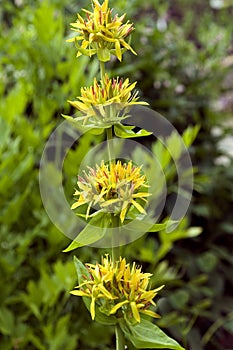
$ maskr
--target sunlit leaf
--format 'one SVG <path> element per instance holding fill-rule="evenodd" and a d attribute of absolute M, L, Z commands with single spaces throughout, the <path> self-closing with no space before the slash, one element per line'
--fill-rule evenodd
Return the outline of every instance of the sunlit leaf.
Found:
<path fill-rule="evenodd" d="M 115 135 L 121 138 L 132 138 L 139 137 L 148 136 L 152 134 L 152 132 L 147 131 L 143 129 L 139 130 L 138 132 L 134 132 L 133 129 L 136 127 L 132 126 L 127 126 L 120 124 L 116 124 L 115 126 L 114 124 L 114 129 Z"/>

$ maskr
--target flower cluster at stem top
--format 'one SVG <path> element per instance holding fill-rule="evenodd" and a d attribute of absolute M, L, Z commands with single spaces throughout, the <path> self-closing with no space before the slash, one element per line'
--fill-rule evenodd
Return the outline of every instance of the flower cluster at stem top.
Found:
<path fill-rule="evenodd" d="M 76 44 L 78 52 L 77 57 L 84 55 L 91 56 L 97 54 L 99 61 L 105 62 L 110 60 L 111 54 L 115 55 L 121 62 L 123 51 L 129 50 L 135 54 L 136 54 L 129 44 L 126 40 L 134 29 L 132 24 L 128 21 L 124 23 L 125 14 L 120 17 L 117 14 L 112 18 L 112 10 L 108 6 L 108 0 L 105 0 L 101 6 L 97 0 L 93 0 L 93 12 L 83 9 L 86 14 L 86 19 L 84 19 L 78 14 L 78 18 L 76 22 L 71 24 L 73 30 L 79 34 L 73 38 L 68 40 L 70 42 L 74 41 Z M 81 40 L 81 46 L 79 43 Z"/>
<path fill-rule="evenodd" d="M 140 314 L 148 315 L 156 318 L 161 317 L 156 313 L 148 308 L 152 305 L 156 305 L 153 300 L 159 290 L 163 289 L 163 285 L 155 289 L 149 290 L 149 280 L 152 275 L 149 273 L 143 273 L 140 266 L 138 268 L 134 262 L 131 268 L 124 257 L 113 263 L 107 254 L 105 257 L 102 257 L 102 264 L 96 263 L 96 265 L 92 264 L 86 264 L 86 267 L 89 273 L 89 279 L 87 276 L 83 276 L 84 281 L 71 292 L 73 295 L 92 298 L 91 299 L 90 311 L 92 319 L 95 319 L 95 308 L 98 307 L 99 311 L 109 316 L 115 314 L 118 318 L 123 317 L 132 322 L 140 322 Z"/>

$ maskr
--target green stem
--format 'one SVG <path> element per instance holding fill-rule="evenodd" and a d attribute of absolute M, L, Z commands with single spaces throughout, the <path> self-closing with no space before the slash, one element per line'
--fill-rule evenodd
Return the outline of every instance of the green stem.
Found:
<path fill-rule="evenodd" d="M 120 252 L 119 247 L 112 247 L 112 261 L 114 262 L 118 260 L 119 260 L 120 254 Z"/>
<path fill-rule="evenodd" d="M 123 333 L 119 325 L 117 325 L 115 326 L 116 342 L 116 350 L 125 350 L 124 338 Z"/>
<path fill-rule="evenodd" d="M 101 61 L 100 62 L 100 74 L 102 82 L 103 82 L 104 77 L 105 73 L 105 63 Z"/>
<path fill-rule="evenodd" d="M 114 227 L 112 237 L 112 262 L 115 263 L 113 262 L 119 261 L 120 253 L 120 248 L 117 241 L 119 237 L 118 238 L 118 233 L 119 217 L 113 215 L 112 213 L 112 226 Z M 116 350 L 125 350 L 124 335 L 118 323 L 115 327 L 116 343 Z"/>
<path fill-rule="evenodd" d="M 112 224 L 113 228 L 112 239 L 112 261 L 115 262 L 119 260 L 120 256 L 119 236 L 118 232 L 119 228 L 119 218 L 118 216 L 114 216 L 114 214 L 112 214 Z"/>
<path fill-rule="evenodd" d="M 119 218 L 113 214 L 112 215 L 112 222 L 114 229 L 115 234 L 112 235 L 112 261 L 114 262 L 118 260 L 119 260 L 120 254 L 120 248 L 117 241 L 118 239 L 117 229 L 119 224 Z M 113 135 L 112 131 L 112 127 L 111 127 L 107 129 L 106 130 L 107 142 L 108 152 L 109 164 L 111 164 L 111 162 L 114 158 L 113 144 L 112 141 Z M 124 336 L 122 331 L 119 325 L 115 325 L 116 343 L 116 350 L 125 350 Z M 103 84 L 105 72 L 105 63 L 101 61 L 100 62 L 100 73 L 102 82 Z"/>
<path fill-rule="evenodd" d="M 114 159 L 113 150 L 113 146 L 112 137 L 113 139 L 112 131 L 112 127 L 111 127 L 107 129 L 106 128 L 107 139 L 108 155 L 109 159 L 109 163 L 111 163 L 112 159 Z"/>
<path fill-rule="evenodd" d="M 113 148 L 112 141 L 109 141 L 113 139 L 112 128 L 111 126 L 110 128 L 106 129 L 107 139 L 108 154 L 109 160 L 109 165 L 114 157 L 113 156 Z M 100 72 L 102 83 L 103 83 L 105 72 L 105 63 L 101 61 L 100 62 Z"/>

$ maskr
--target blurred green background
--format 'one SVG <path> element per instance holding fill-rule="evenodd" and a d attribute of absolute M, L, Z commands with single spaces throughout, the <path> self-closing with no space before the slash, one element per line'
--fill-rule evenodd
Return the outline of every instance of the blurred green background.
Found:
<path fill-rule="evenodd" d="M 172 0 L 129 1 L 116 0 L 109 3 L 119 14 L 127 12 L 127 18 L 134 22 L 136 29 L 132 37 L 132 44 L 138 55 L 125 54 L 123 64 L 113 61 L 107 66 L 113 75 L 128 76 L 132 82 L 137 80 L 140 93 L 153 109 L 167 117 L 182 135 L 190 151 L 196 174 L 192 202 L 187 215 L 173 234 L 150 234 L 125 247 L 123 252 L 128 258 L 142 264 L 145 271 L 154 273 L 153 284 L 165 283 L 166 287 L 160 294 L 158 310 L 162 317 L 158 322 L 159 326 L 190 350 L 233 350 L 233 287 L 232 250 L 233 225 L 232 214 L 233 192 L 232 130 L 233 126 L 233 41 L 233 2 L 229 0 Z M 76 13 L 90 4 L 86 1 L 48 0 L 1 1 L 0 12 L 1 33 L 0 41 L 0 249 L 0 349 L 78 350 L 105 350 L 114 348 L 113 330 L 92 322 L 80 299 L 69 295 L 69 291 L 78 283 L 73 263 L 73 253 L 65 254 L 61 252 L 69 243 L 68 239 L 51 223 L 43 207 L 39 191 L 38 176 L 40 159 L 47 139 L 54 128 L 63 121 L 61 113 L 67 114 L 72 113 L 66 99 L 78 97 L 81 85 L 89 85 L 98 70 L 97 61 L 84 57 L 75 59 L 75 48 L 65 41 L 70 34 L 69 23 L 76 20 Z M 70 150 L 64 166 L 66 193 L 71 202 L 81 156 L 99 140 L 87 133 L 74 150 Z M 75 252 L 82 261 L 96 261 L 104 251 L 86 247 Z M 169 190 L 173 193 L 176 180 L 174 165 L 168 164 L 163 166 Z M 166 156 L 166 150 L 152 139 L 150 148 L 161 160 Z M 198 136 L 195 125 L 200 125 Z"/>

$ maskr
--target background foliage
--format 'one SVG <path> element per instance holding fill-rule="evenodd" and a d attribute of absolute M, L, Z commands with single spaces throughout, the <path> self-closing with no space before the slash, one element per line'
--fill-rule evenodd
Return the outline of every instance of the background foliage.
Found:
<path fill-rule="evenodd" d="M 152 108 L 166 116 L 182 134 L 189 147 L 193 162 L 197 169 L 193 199 L 187 216 L 176 231 L 169 236 L 162 232 L 158 234 L 148 234 L 124 249 L 125 255 L 143 265 L 144 269 L 154 273 L 154 285 L 166 283 L 158 309 L 163 316 L 157 323 L 190 350 L 231 350 L 233 341 L 232 252 L 233 225 L 232 221 L 233 179 L 232 145 L 230 136 L 232 132 L 232 80 L 233 50 L 231 36 L 233 28 L 232 15 L 233 9 L 230 1 L 222 2 L 223 7 L 216 9 L 213 2 L 176 0 L 172 1 L 149 0 L 145 2 L 134 0 L 127 2 L 118 0 L 110 5 L 133 20 L 137 26 L 132 38 L 132 45 L 138 53 L 138 57 L 126 56 L 122 65 L 113 60 L 109 67 L 112 73 L 130 77 L 131 81 L 137 80 L 139 89 Z M 97 63 L 83 57 L 76 61 L 74 48 L 64 40 L 69 34 L 69 23 L 75 19 L 75 13 L 87 4 L 83 1 L 78 2 L 64 0 L 38 1 L 15 0 L 2 3 L 0 11 L 1 28 L 0 47 L 0 159 L 0 240 L 0 349 L 83 349 L 111 349 L 113 342 L 113 331 L 91 321 L 80 299 L 68 295 L 77 281 L 71 254 L 60 253 L 70 242 L 50 222 L 43 207 L 39 193 L 38 174 L 40 160 L 46 140 L 51 132 L 62 120 L 60 113 L 70 113 L 66 100 L 77 97 L 81 85 L 89 85 L 97 70 Z M 86 151 L 99 141 L 88 133 L 75 149 L 70 150 L 64 166 L 66 195 L 71 200 L 79 164 Z M 77 252 L 83 262 L 98 259 L 102 251 L 91 248 L 83 248 Z M 174 191 L 174 165 L 164 162 L 164 169 L 170 193 Z M 162 160 L 166 159 L 166 149 L 151 139 L 152 151 Z M 189 137 L 186 128 L 198 124 L 201 128 L 195 141 L 196 129 L 189 128 Z"/>

